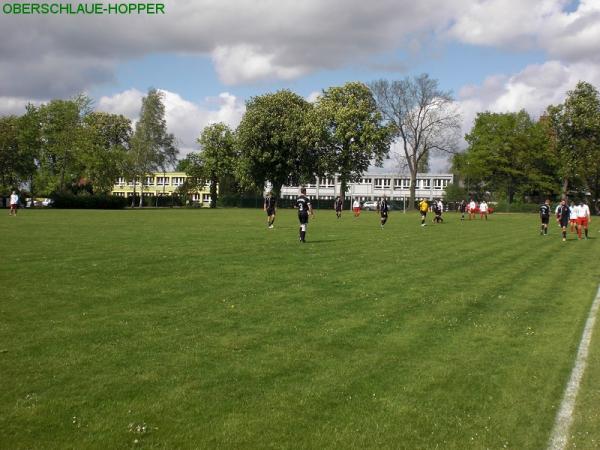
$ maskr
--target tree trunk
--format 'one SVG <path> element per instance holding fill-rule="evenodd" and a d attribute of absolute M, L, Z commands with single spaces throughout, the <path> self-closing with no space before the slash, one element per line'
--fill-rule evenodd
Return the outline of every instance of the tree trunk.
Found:
<path fill-rule="evenodd" d="M 562 189 L 562 193 L 561 198 L 564 200 L 568 199 L 567 198 L 568 191 L 569 181 L 567 177 L 565 177 L 564 179 L 563 177 Z"/>
<path fill-rule="evenodd" d="M 133 208 L 135 208 L 135 204 L 136 186 L 136 179 L 134 176 L 132 183 L 133 181 L 133 192 L 131 206 Z"/>
<path fill-rule="evenodd" d="M 216 208 L 217 202 L 217 188 L 218 182 L 217 178 L 213 176 L 211 179 L 210 188 L 210 193 L 211 197 L 210 208 Z"/>
<path fill-rule="evenodd" d="M 409 203 L 410 209 L 418 209 L 416 205 L 415 206 L 416 194 L 416 182 L 417 174 L 416 170 L 414 171 L 411 170 L 410 177 L 410 182 Z"/>
<path fill-rule="evenodd" d="M 345 178 L 340 178 L 341 188 L 340 194 L 340 198 L 342 202 L 342 207 L 343 207 L 345 200 L 345 195 L 347 188 L 347 182 Z"/>

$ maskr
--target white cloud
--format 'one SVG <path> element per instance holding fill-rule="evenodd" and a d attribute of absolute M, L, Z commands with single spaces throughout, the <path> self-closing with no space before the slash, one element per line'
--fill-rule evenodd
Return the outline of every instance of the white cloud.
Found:
<path fill-rule="evenodd" d="M 35 105 L 39 105 L 40 101 L 31 101 L 27 99 L 23 98 L 11 97 L 0 97 L 0 116 L 7 115 L 23 115 L 26 111 L 26 107 L 28 103 L 32 103 Z"/>
<path fill-rule="evenodd" d="M 137 89 L 131 89 L 114 95 L 101 97 L 96 108 L 97 110 L 114 114 L 121 114 L 132 120 L 136 120 L 139 114 L 141 106 L 141 101 L 145 94 Z"/>
<path fill-rule="evenodd" d="M 213 50 L 212 55 L 216 70 L 221 80 L 227 84 L 238 84 L 258 81 L 271 78 L 276 79 L 289 79 L 296 78 L 308 72 L 308 69 L 300 66 L 288 66 L 280 65 L 275 63 L 275 53 L 263 53 L 256 47 L 249 45 L 243 44 L 234 46 L 219 46 Z"/>
<path fill-rule="evenodd" d="M 165 115 L 169 132 L 173 133 L 178 140 L 180 149 L 180 158 L 184 156 L 191 151 L 198 151 L 197 139 L 205 126 L 217 122 L 224 122 L 234 130 L 239 123 L 245 110 L 245 104 L 233 95 L 227 92 L 219 94 L 217 97 L 207 98 L 204 105 L 199 105 L 183 98 L 180 94 L 161 89 L 163 96 L 163 103 L 165 107 Z M 135 122 L 138 118 L 142 99 L 145 94 L 135 89 L 131 89 L 108 97 L 102 97 L 98 103 L 97 110 L 118 114 L 123 114 Z"/>

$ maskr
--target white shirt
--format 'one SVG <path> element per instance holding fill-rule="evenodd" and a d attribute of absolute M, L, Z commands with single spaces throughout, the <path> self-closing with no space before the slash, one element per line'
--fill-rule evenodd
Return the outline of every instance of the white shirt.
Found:
<path fill-rule="evenodd" d="M 443 211 L 443 205 L 442 201 L 438 201 L 438 205 L 437 203 L 439 209 L 441 210 L 439 211 Z"/>
<path fill-rule="evenodd" d="M 487 212 L 488 208 L 488 206 L 486 202 L 485 201 L 480 203 L 480 211 L 483 212 Z"/>
<path fill-rule="evenodd" d="M 476 205 L 477 206 L 475 202 L 473 201 L 472 200 L 469 204 L 469 209 L 472 210 L 476 209 Z"/>
<path fill-rule="evenodd" d="M 360 202 L 357 200 L 356 199 L 353 203 L 353 207 L 356 208 L 360 207 Z"/>
<path fill-rule="evenodd" d="M 570 212 L 570 219 L 574 219 L 578 217 L 578 212 L 579 208 L 578 205 L 573 205 L 575 206 L 569 206 Z"/>
<path fill-rule="evenodd" d="M 589 208 L 587 204 L 581 204 L 583 205 L 578 205 L 576 208 L 576 213 L 578 218 L 586 218 L 590 216 L 590 212 Z"/>
<path fill-rule="evenodd" d="M 18 204 L 19 199 L 18 195 L 14 194 L 11 194 L 10 199 L 10 204 L 13 205 Z"/>

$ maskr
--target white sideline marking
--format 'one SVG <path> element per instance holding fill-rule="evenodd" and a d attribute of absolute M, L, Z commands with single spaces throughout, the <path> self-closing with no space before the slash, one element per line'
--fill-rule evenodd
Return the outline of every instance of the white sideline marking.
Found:
<path fill-rule="evenodd" d="M 579 346 L 576 361 L 572 371 L 571 376 L 567 385 L 561 405 L 557 415 L 548 447 L 549 450 L 561 450 L 566 448 L 568 438 L 568 434 L 573 418 L 573 414 L 576 398 L 584 372 L 586 368 L 588 353 L 597 312 L 600 306 L 600 286 L 598 292 L 590 310 Z"/>

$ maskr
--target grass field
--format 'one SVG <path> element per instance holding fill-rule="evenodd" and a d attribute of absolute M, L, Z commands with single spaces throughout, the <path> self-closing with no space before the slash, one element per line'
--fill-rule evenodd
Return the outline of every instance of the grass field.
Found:
<path fill-rule="evenodd" d="M 319 211 L 309 226 L 306 244 L 297 243 L 297 219 L 293 211 L 280 211 L 274 230 L 267 230 L 262 210 L 222 210 L 66 211 L 54 210 L 22 211 L 17 218 L 4 216 L 0 222 L 4 245 L 0 259 L 0 449 L 165 448 L 270 448 L 545 449 L 575 356 L 581 333 L 600 280 L 598 218 L 591 223 L 591 240 L 561 242 L 555 223 L 546 238 L 539 235 L 537 215 L 492 215 L 489 221 L 461 222 L 455 213 L 446 214 L 446 224 L 420 227 L 416 213 L 392 212 L 385 230 L 379 230 L 377 213 L 364 213 L 355 221 L 348 212 L 339 222 L 332 211 Z M 600 449 L 600 330 L 595 330 L 589 366 L 577 404 L 571 446 Z"/>

